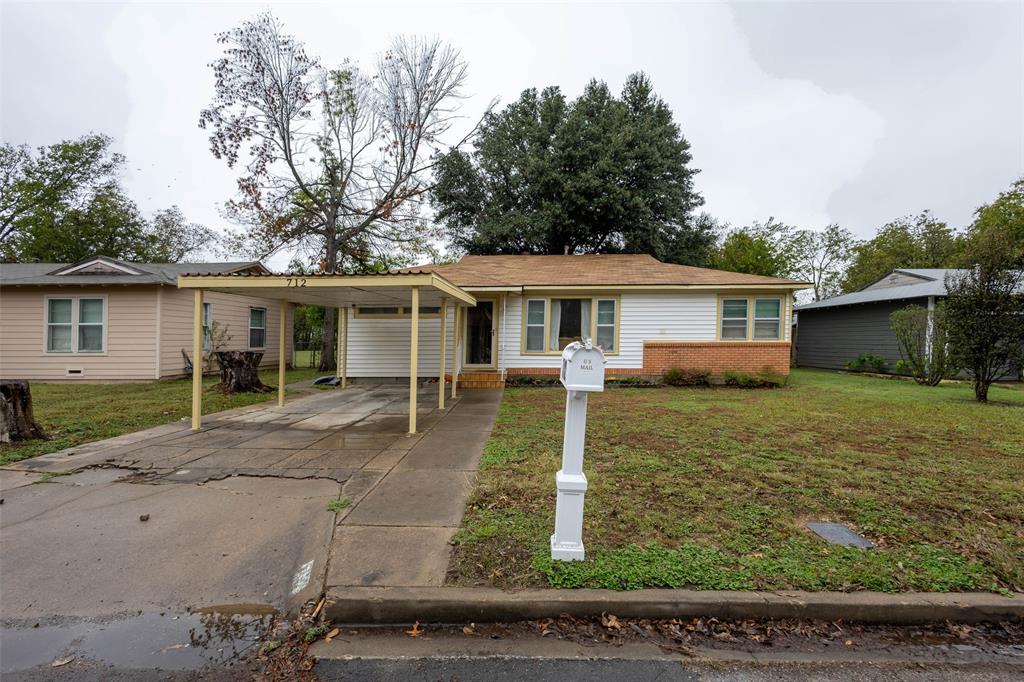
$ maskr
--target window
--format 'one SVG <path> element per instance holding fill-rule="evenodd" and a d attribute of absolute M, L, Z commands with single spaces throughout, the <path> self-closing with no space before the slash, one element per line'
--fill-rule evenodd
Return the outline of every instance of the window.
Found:
<path fill-rule="evenodd" d="M 49 299 L 47 303 L 48 310 L 47 315 L 47 352 L 72 352 L 72 321 L 73 299 Z"/>
<path fill-rule="evenodd" d="M 70 297 L 46 299 L 46 351 L 53 353 L 104 353 L 105 298 Z"/>
<path fill-rule="evenodd" d="M 722 304 L 721 335 L 722 340 L 747 340 L 748 299 L 742 299 L 723 299 Z"/>
<path fill-rule="evenodd" d="M 250 308 L 249 331 L 249 348 L 260 349 L 265 348 L 266 334 L 266 308 Z"/>
<path fill-rule="evenodd" d="M 595 343 L 599 346 L 606 352 L 613 352 L 617 349 L 615 348 L 616 312 L 616 301 L 613 299 L 603 299 L 597 301 L 597 306 Z"/>
<path fill-rule="evenodd" d="M 78 333 L 77 352 L 103 352 L 103 331 L 104 303 L 103 299 L 79 299 Z"/>
<path fill-rule="evenodd" d="M 212 304 L 204 302 L 202 312 L 202 347 L 205 352 L 212 350 L 212 324 L 213 320 L 212 309 Z"/>
<path fill-rule="evenodd" d="M 777 298 L 766 298 L 762 299 L 755 299 L 754 329 L 753 338 L 764 340 L 776 340 L 780 338 L 780 324 L 781 300 Z"/>
<path fill-rule="evenodd" d="M 607 353 L 617 353 L 618 298 L 601 299 L 581 298 L 536 298 L 526 300 L 523 322 L 523 353 L 559 354 L 570 343 L 590 338 Z"/>
<path fill-rule="evenodd" d="M 527 352 L 544 352 L 545 325 L 545 311 L 546 301 L 543 299 L 532 299 L 527 301 L 526 332 L 525 348 Z"/>

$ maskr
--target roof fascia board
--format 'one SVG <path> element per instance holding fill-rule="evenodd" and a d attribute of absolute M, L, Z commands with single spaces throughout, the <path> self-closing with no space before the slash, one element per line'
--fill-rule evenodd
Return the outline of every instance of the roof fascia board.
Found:
<path fill-rule="evenodd" d="M 811 288 L 811 284 L 799 283 L 788 283 L 768 284 L 752 283 L 748 284 L 705 284 L 683 285 L 627 285 L 623 284 L 595 285 L 534 285 L 522 287 L 523 291 L 630 291 L 665 290 L 669 291 L 682 290 L 750 290 L 757 289 L 766 290 L 799 290 Z"/>

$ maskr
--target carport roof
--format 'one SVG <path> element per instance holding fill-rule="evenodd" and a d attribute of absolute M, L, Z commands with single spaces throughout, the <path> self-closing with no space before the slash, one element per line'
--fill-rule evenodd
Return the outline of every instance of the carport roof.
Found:
<path fill-rule="evenodd" d="M 178 277 L 178 287 L 247 295 L 329 307 L 410 305 L 414 286 L 419 288 L 420 306 L 439 306 L 443 298 L 453 299 L 467 305 L 475 305 L 476 301 L 474 297 L 439 274 L 422 270 L 412 269 L 407 271 L 356 275 L 337 273 L 303 274 L 299 273 L 227 272 L 185 273 Z"/>

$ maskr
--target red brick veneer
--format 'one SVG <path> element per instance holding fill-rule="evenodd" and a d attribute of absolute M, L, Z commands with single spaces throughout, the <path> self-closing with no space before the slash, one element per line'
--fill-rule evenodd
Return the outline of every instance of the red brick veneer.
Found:
<path fill-rule="evenodd" d="M 645 341 L 643 355 L 643 374 L 660 375 L 669 368 L 695 369 L 708 370 L 714 375 L 720 375 L 726 371 L 759 372 L 768 367 L 777 374 L 789 375 L 791 342 L 663 341 Z"/>

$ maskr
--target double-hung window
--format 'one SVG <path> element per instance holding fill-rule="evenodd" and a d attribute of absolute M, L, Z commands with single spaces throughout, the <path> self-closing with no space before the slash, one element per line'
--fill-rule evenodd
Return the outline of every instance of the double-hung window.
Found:
<path fill-rule="evenodd" d="M 757 298 L 754 303 L 754 321 L 753 338 L 759 340 L 776 340 L 780 338 L 781 324 L 781 300 L 777 298 Z"/>
<path fill-rule="evenodd" d="M 249 347 L 252 349 L 261 349 L 265 348 L 266 336 L 266 308 L 250 307 L 249 322 Z"/>
<path fill-rule="evenodd" d="M 722 340 L 747 340 L 748 312 L 748 299 L 744 298 L 735 299 L 723 299 L 722 304 L 721 329 L 720 336 Z"/>
<path fill-rule="evenodd" d="M 525 301 L 523 328 L 523 351 L 527 353 L 539 353 L 554 354 L 559 352 L 572 342 L 590 338 L 607 353 L 617 353 L 618 298 L 532 298 Z"/>
<path fill-rule="evenodd" d="M 46 298 L 46 351 L 52 353 L 104 353 L 105 325 L 105 299 L 88 297 Z"/>
<path fill-rule="evenodd" d="M 212 326 L 213 322 L 212 305 L 211 303 L 204 302 L 202 312 L 202 347 L 204 352 L 208 352 L 212 350 Z"/>

